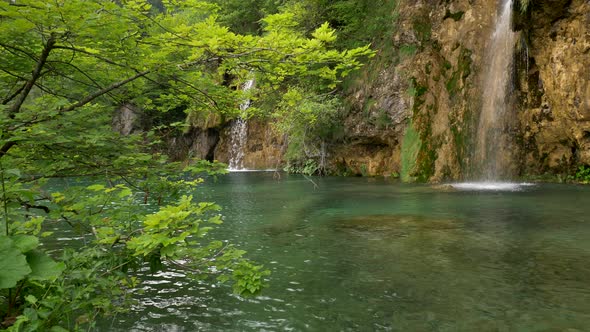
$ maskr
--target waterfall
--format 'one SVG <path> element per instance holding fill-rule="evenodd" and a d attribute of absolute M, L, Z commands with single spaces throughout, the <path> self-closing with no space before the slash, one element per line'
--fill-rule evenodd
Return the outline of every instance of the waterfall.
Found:
<path fill-rule="evenodd" d="M 239 117 L 232 123 L 230 133 L 229 167 L 229 170 L 240 170 L 244 169 L 243 160 L 245 154 L 244 150 L 247 142 L 248 125 L 245 112 L 250 107 L 251 99 L 247 99 L 241 103 L 239 107 L 241 112 Z M 254 85 L 254 80 L 252 79 L 246 82 L 242 87 L 242 91 L 249 91 Z"/>
<path fill-rule="evenodd" d="M 479 180 L 488 181 L 496 181 L 510 176 L 511 148 L 512 139 L 506 132 L 512 123 L 513 115 L 510 109 L 509 95 L 516 37 L 516 33 L 512 31 L 511 26 L 513 0 L 502 0 L 502 7 L 487 51 L 486 68 L 484 74 L 482 90 L 482 106 L 477 133 L 474 160 L 474 167 L 479 176 Z"/>

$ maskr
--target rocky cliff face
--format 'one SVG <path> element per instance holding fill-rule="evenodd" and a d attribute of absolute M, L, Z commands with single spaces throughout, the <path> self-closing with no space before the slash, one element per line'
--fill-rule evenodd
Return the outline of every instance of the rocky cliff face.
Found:
<path fill-rule="evenodd" d="M 521 168 L 527 173 L 556 172 L 565 172 L 580 164 L 590 165 L 590 2 L 582 0 L 535 1 L 530 15 L 523 18 L 518 27 L 529 37 L 527 69 L 521 72 L 520 127 L 524 151 Z"/>
<path fill-rule="evenodd" d="M 231 128 L 233 121 L 224 121 L 220 118 L 214 119 L 209 118 L 204 121 L 197 121 L 190 130 L 182 135 L 173 136 L 168 139 L 166 144 L 168 148 L 166 152 L 173 160 L 184 160 L 188 157 L 213 161 L 218 161 L 229 164 L 232 152 L 232 141 Z M 282 165 L 285 146 L 285 138 L 275 132 L 270 124 L 262 120 L 253 119 L 247 122 L 246 142 L 242 148 L 244 152 L 243 167 L 247 169 L 277 169 Z"/>
<path fill-rule="evenodd" d="M 347 122 L 347 140 L 331 150 L 332 161 L 354 169 L 364 165 L 370 174 L 389 175 L 392 171 L 401 173 L 406 180 L 438 181 L 464 179 L 472 176 L 473 143 L 482 97 L 487 91 L 482 82 L 487 53 L 492 52 L 489 44 L 499 5 L 494 1 L 455 0 L 451 1 L 402 1 L 399 8 L 398 31 L 390 41 L 393 51 L 386 52 L 383 46 L 375 62 L 367 67 L 349 91 L 352 107 Z M 515 30 L 519 32 L 516 48 L 512 92 L 508 101 L 516 119 L 503 130 L 514 139 L 507 165 L 513 175 L 533 175 L 545 173 L 567 173 L 580 164 L 590 165 L 590 2 L 583 0 L 534 1 L 525 15 L 515 8 Z"/>
<path fill-rule="evenodd" d="M 349 132 L 353 142 L 355 137 L 363 137 L 366 143 L 384 136 L 388 137 L 387 149 L 392 155 L 380 163 L 381 155 L 371 154 L 371 163 L 386 166 L 371 169 L 372 174 L 388 174 L 392 169 L 398 171 L 407 180 L 438 181 L 463 177 L 470 163 L 470 147 L 481 94 L 480 71 L 496 11 L 496 3 L 489 1 L 456 0 L 440 3 L 436 1 L 404 1 L 400 2 L 397 32 L 388 42 L 394 50 L 379 54 L 377 61 L 385 62 L 386 66 L 380 65 L 380 72 L 374 80 L 370 76 L 375 67 L 371 64 L 352 90 L 353 117 L 360 117 L 365 108 L 371 116 L 377 118 L 383 113 L 383 121 L 388 123 L 384 131 L 367 128 L 352 127 Z M 394 55 L 387 63 L 382 59 Z"/>
<path fill-rule="evenodd" d="M 473 178 L 473 148 L 482 97 L 486 92 L 482 77 L 490 49 L 490 41 L 499 7 L 498 1 L 482 0 L 401 0 L 392 18 L 397 26 L 394 34 L 376 46 L 378 55 L 359 73 L 350 79 L 346 93 L 348 105 L 344 123 L 345 133 L 338 141 L 326 142 L 328 170 L 333 174 L 400 175 L 405 179 L 432 182 Z M 571 172 L 578 164 L 590 165 L 590 3 L 586 0 L 534 0 L 525 15 L 515 6 L 514 30 L 519 32 L 514 59 L 513 85 L 508 102 L 515 118 L 503 129 L 513 140 L 507 165 L 510 173 L 516 176 Z M 258 121 L 250 124 L 245 152 L 245 168 L 274 168 L 281 163 L 286 140 L 274 133 L 268 124 Z M 219 142 L 208 135 L 200 141 L 209 142 L 200 154 L 225 162 L 229 161 L 229 131 L 227 125 L 215 129 L 219 134 Z"/>
<path fill-rule="evenodd" d="M 270 124 L 264 121 L 254 119 L 247 122 L 246 144 L 242 147 L 244 151 L 243 167 L 247 169 L 278 169 L 283 163 L 283 159 L 285 144 L 285 138 L 280 135 L 274 130 Z M 231 123 L 229 123 L 221 130 L 219 143 L 215 146 L 214 155 L 217 160 L 228 164 L 231 157 L 231 147 L 232 143 L 231 130 Z"/>

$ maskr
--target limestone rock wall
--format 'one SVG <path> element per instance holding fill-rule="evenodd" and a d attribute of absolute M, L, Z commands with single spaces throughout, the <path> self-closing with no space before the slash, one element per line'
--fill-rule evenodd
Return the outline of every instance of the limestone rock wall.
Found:
<path fill-rule="evenodd" d="M 521 74 L 522 88 L 520 120 L 524 148 L 523 169 L 528 173 L 536 173 L 549 172 L 566 173 L 579 165 L 590 165 L 590 2 L 585 0 L 555 1 L 534 1 L 530 16 L 524 18 L 520 28 L 529 36 L 527 69 Z"/>
<path fill-rule="evenodd" d="M 214 153 L 216 147 L 220 139 L 220 134 L 218 128 L 201 128 L 193 127 L 186 133 L 182 135 L 174 136 L 168 138 L 166 144 L 167 149 L 166 154 L 174 161 L 185 160 L 188 158 L 194 158 L 212 161 L 216 159 Z"/>
<path fill-rule="evenodd" d="M 364 165 L 369 174 L 382 175 L 399 172 L 408 180 L 439 181 L 466 179 L 472 176 L 472 152 L 482 95 L 487 92 L 481 77 L 485 64 L 486 52 L 492 52 L 488 45 L 499 6 L 497 1 L 478 0 L 424 1 L 405 0 L 400 2 L 397 32 L 380 47 L 378 56 L 357 78 L 349 92 L 351 107 L 346 123 L 347 137 L 340 145 L 333 146 L 330 155 L 335 169 L 346 167 L 356 169 Z M 515 138 L 510 172 L 516 176 L 571 173 L 578 165 L 590 165 L 590 2 L 583 0 L 535 0 L 526 15 L 516 5 L 514 30 L 520 33 L 516 47 L 513 86 L 508 102 L 516 120 L 504 130 Z M 390 46 L 394 51 L 385 51 Z"/>
<path fill-rule="evenodd" d="M 280 168 L 283 164 L 283 157 L 285 145 L 285 138 L 275 132 L 270 124 L 265 121 L 253 119 L 248 121 L 247 128 L 247 141 L 245 147 L 245 154 L 243 162 L 244 168 L 249 169 L 273 169 Z M 231 146 L 231 123 L 227 123 L 220 132 L 220 139 L 214 150 L 214 159 L 225 163 L 229 163 Z"/>
<path fill-rule="evenodd" d="M 112 129 L 122 135 L 125 136 L 132 134 L 132 133 L 144 131 L 149 125 L 141 109 L 134 105 L 129 103 L 125 103 L 116 109 L 112 117 Z"/>
<path fill-rule="evenodd" d="M 350 91 L 352 109 L 349 122 L 347 146 L 342 150 L 353 152 L 349 164 L 362 162 L 378 166 L 369 168 L 373 175 L 387 175 L 392 171 L 400 172 L 407 180 L 439 181 L 464 177 L 470 161 L 470 143 L 481 93 L 479 71 L 497 7 L 494 1 L 407 1 L 400 2 L 397 32 L 382 47 L 373 63 L 366 67 Z M 332 155 L 347 161 L 348 154 L 336 150 Z M 376 141 L 383 148 L 372 154 L 371 148 Z M 381 121 L 363 121 L 363 116 Z M 392 51 L 383 51 L 390 47 Z"/>

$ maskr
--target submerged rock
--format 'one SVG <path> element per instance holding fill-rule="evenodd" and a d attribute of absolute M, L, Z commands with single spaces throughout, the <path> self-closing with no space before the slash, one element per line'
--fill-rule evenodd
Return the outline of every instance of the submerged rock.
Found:
<path fill-rule="evenodd" d="M 390 231 L 395 232 L 426 231 L 462 229 L 462 222 L 458 219 L 447 219 L 417 215 L 402 215 L 370 215 L 354 217 L 347 219 L 335 219 L 333 222 L 333 227 L 342 230 L 350 230 L 376 232 Z"/>
<path fill-rule="evenodd" d="M 432 188 L 439 191 L 452 192 L 457 191 L 457 190 L 453 185 L 449 184 L 438 184 L 440 185 L 436 185 L 432 186 Z"/>

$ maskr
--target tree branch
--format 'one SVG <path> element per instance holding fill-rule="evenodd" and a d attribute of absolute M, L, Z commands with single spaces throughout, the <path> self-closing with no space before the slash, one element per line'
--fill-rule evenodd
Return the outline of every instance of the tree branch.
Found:
<path fill-rule="evenodd" d="M 101 89 L 103 88 L 94 78 L 77 66 L 72 63 L 60 61 L 50 61 L 47 63 L 52 63 L 63 64 L 69 66 L 73 68 L 89 80 L 92 83 L 89 83 L 76 79 L 65 74 L 56 69 L 54 71 L 56 74 L 72 81 L 92 88 L 96 88 Z M 119 102 L 114 96 L 109 93 L 109 95 L 115 102 Z M 71 97 L 67 99 L 72 99 Z M 56 95 L 56 93 L 52 93 Z"/>
<path fill-rule="evenodd" d="M 149 74 L 152 70 L 144 70 L 146 71 L 139 72 L 135 75 L 126 79 L 112 84 L 89 95 L 75 103 L 71 105 L 60 110 L 59 113 L 60 114 L 66 113 L 83 106 L 89 103 L 95 99 L 116 89 L 139 78 Z"/>
<path fill-rule="evenodd" d="M 61 45 L 57 45 L 53 48 L 58 49 L 69 50 L 69 51 L 81 53 L 88 56 L 93 57 L 102 61 L 109 64 L 120 67 L 125 68 L 129 67 L 128 66 L 116 62 L 109 59 L 93 53 L 86 51 L 86 50 L 74 47 Z"/>
<path fill-rule="evenodd" d="M 112 84 L 89 95 L 75 103 L 67 107 L 63 108 L 59 110 L 57 115 L 60 115 L 64 113 L 70 112 L 89 103 L 95 99 L 116 89 L 139 78 L 149 74 L 153 70 L 145 70 L 134 75 L 126 79 Z M 0 147 L 0 158 L 6 155 L 7 152 L 15 145 L 16 145 L 16 141 L 9 141 Z M 49 120 L 48 118 L 43 121 Z"/>
<path fill-rule="evenodd" d="M 8 104 L 8 103 L 16 97 L 24 90 L 25 86 L 26 85 L 23 85 L 17 89 L 14 93 L 8 96 L 3 100 L 2 100 L 1 104 L 4 105 Z"/>
<path fill-rule="evenodd" d="M 10 118 L 14 118 L 15 114 L 18 113 L 23 104 L 30 92 L 34 85 L 41 75 L 43 69 L 51 51 L 56 43 L 56 39 L 54 34 L 52 34 L 47 41 L 39 58 L 30 78 L 25 85 L 23 90 L 12 105 L 8 110 L 8 114 Z M 0 151 L 0 153 L 3 151 L 4 146 Z M 0 154 L 0 158 L 2 155 L 4 154 Z"/>
<path fill-rule="evenodd" d="M 38 61 L 38 59 L 32 54 L 27 51 L 27 50 L 11 45 L 0 42 L 0 47 L 4 48 L 7 51 L 15 56 L 20 57 L 22 57 L 22 55 L 18 55 L 16 52 L 22 53 L 34 61 Z"/>
<path fill-rule="evenodd" d="M 1 147 L 0 148 L 0 158 L 4 156 L 16 143 L 15 141 L 11 141 L 7 142 Z"/>

